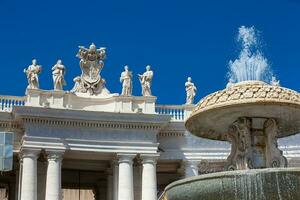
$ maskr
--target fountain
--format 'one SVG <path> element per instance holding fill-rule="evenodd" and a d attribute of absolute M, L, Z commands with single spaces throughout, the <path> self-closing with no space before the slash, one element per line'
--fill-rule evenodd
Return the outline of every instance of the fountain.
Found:
<path fill-rule="evenodd" d="M 251 54 L 250 47 L 256 39 L 254 32 L 254 28 L 241 27 L 239 31 L 245 47 L 248 48 L 248 58 L 242 57 L 230 64 L 231 73 L 230 79 L 236 82 L 223 90 L 211 94 L 205 97 L 197 104 L 195 109 L 185 123 L 186 128 L 193 134 L 200 137 L 216 140 L 229 141 L 231 144 L 231 152 L 227 159 L 224 172 L 208 174 L 181 180 L 170 184 L 165 190 L 165 200 L 296 200 L 300 199 L 300 169 L 292 168 L 287 168 L 287 161 L 278 148 L 277 143 L 277 139 L 298 133 L 300 130 L 300 94 L 295 91 L 279 86 L 279 84 L 270 84 L 266 83 L 264 78 L 268 67 L 266 59 L 256 54 Z"/>

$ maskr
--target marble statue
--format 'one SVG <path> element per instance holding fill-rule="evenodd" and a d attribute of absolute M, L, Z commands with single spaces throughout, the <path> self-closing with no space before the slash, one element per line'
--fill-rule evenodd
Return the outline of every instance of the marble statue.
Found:
<path fill-rule="evenodd" d="M 73 79 L 74 85 L 72 89 L 71 90 L 72 93 L 81 92 L 81 78 L 82 77 L 78 76 Z"/>
<path fill-rule="evenodd" d="M 273 76 L 272 75 L 271 85 L 276 86 L 280 86 L 280 81 L 275 78 L 277 77 Z"/>
<path fill-rule="evenodd" d="M 153 75 L 153 70 L 152 72 L 151 67 L 152 66 L 148 65 L 146 67 L 146 73 L 145 71 L 142 75 L 138 74 L 139 78 L 142 88 L 142 95 L 145 96 L 152 96 L 151 90 L 151 86 Z"/>
<path fill-rule="evenodd" d="M 226 86 L 226 88 L 227 88 L 231 87 L 234 83 L 234 80 L 231 78 L 230 78 Z"/>
<path fill-rule="evenodd" d="M 34 59 L 33 58 L 31 66 L 30 64 L 27 69 L 24 69 L 24 73 L 26 74 L 28 81 L 28 89 L 39 89 L 39 79 L 38 75 L 41 71 L 42 69 L 41 65 L 38 65 L 36 59 Z"/>
<path fill-rule="evenodd" d="M 124 71 L 121 73 L 120 80 L 121 84 L 122 82 L 122 91 L 121 95 L 127 96 L 131 96 L 132 94 L 132 72 L 128 70 L 128 66 L 127 65 L 124 67 Z"/>
<path fill-rule="evenodd" d="M 186 94 L 186 104 L 193 104 L 195 95 L 196 95 L 197 88 L 195 86 L 193 82 L 192 84 L 192 80 L 191 77 L 188 77 L 186 84 L 185 82 Z"/>
<path fill-rule="evenodd" d="M 76 91 L 74 92 L 87 93 L 90 95 L 106 95 L 110 92 L 106 89 L 105 85 L 105 81 L 100 75 L 100 73 L 104 65 L 104 61 L 106 57 L 106 49 L 102 47 L 102 48 L 97 49 L 97 47 L 93 44 L 91 44 L 88 49 L 82 46 L 79 46 L 79 50 L 76 57 L 80 58 L 80 67 L 82 71 L 82 73 L 80 77 L 80 82 L 78 78 L 75 80 Z"/>
<path fill-rule="evenodd" d="M 56 64 L 52 67 L 52 76 L 53 78 L 54 90 L 63 90 L 63 86 L 66 85 L 65 78 L 64 80 L 65 70 L 65 66 L 63 65 L 61 60 L 58 60 Z"/>

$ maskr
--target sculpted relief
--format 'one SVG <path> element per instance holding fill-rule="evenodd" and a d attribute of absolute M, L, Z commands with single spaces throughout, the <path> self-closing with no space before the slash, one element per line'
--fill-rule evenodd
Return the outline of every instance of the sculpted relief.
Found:
<path fill-rule="evenodd" d="M 90 95 L 108 95 L 109 93 L 105 86 L 105 79 L 102 78 L 100 74 L 102 69 L 104 65 L 104 61 L 106 57 L 106 52 L 104 47 L 97 49 L 97 47 L 93 44 L 91 44 L 88 49 L 82 46 L 79 46 L 79 50 L 76 57 L 80 58 L 80 62 L 79 62 L 82 73 L 81 76 L 76 77 L 74 80 L 75 84 L 72 90 L 72 92 L 77 93 L 87 93 Z"/>

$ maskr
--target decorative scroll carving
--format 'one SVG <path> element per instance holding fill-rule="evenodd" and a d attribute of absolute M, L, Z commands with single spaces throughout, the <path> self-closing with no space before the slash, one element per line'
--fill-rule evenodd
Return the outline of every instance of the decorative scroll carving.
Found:
<path fill-rule="evenodd" d="M 266 140 L 266 167 L 272 167 L 270 168 L 279 167 L 287 167 L 287 161 L 285 157 L 283 155 L 282 151 L 278 149 L 277 139 L 278 131 L 278 126 L 276 120 L 272 119 L 269 119 L 265 121 L 264 126 L 264 132 L 267 139 Z"/>
<path fill-rule="evenodd" d="M 231 153 L 227 159 L 227 163 L 225 167 L 226 170 L 238 170 L 247 169 L 283 167 L 287 167 L 287 162 L 286 158 L 282 155 L 282 151 L 279 150 L 277 143 L 278 127 L 277 123 L 275 119 L 253 118 L 240 118 L 231 125 L 228 131 L 227 135 L 227 139 L 232 145 L 231 149 Z M 252 127 L 255 120 L 262 123 L 256 123 L 256 128 Z M 257 124 L 261 124 L 261 126 L 257 127 Z"/>
<path fill-rule="evenodd" d="M 252 161 L 251 154 L 252 150 L 251 143 L 251 123 L 250 119 L 246 118 L 240 118 L 229 128 L 227 136 L 228 141 L 231 143 L 231 152 L 228 158 L 227 159 L 227 165 L 224 167 L 228 170 L 237 170 L 248 169 L 252 168 Z"/>

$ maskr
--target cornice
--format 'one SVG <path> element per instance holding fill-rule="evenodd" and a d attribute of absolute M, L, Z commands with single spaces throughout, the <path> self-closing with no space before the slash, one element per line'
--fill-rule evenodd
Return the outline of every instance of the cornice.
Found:
<path fill-rule="evenodd" d="M 22 125 L 15 121 L 0 121 L 0 128 L 1 130 L 10 131 L 21 130 L 23 129 Z"/>
<path fill-rule="evenodd" d="M 50 126 L 55 126 L 74 127 L 78 127 L 97 128 L 118 129 L 134 129 L 153 130 L 158 130 L 162 128 L 162 124 L 151 123 L 131 122 L 108 121 L 93 121 L 73 120 L 62 119 L 52 118 L 47 118 L 29 117 L 25 117 L 27 118 L 23 118 L 23 122 L 29 124 L 38 124 Z"/>
<path fill-rule="evenodd" d="M 14 111 L 14 115 L 16 120 L 22 121 L 26 124 L 27 123 L 41 124 L 53 126 L 66 126 L 79 127 L 100 128 L 129 129 L 159 130 L 163 128 L 168 124 L 170 120 L 170 116 L 163 116 L 156 114 L 117 113 L 109 112 L 80 111 L 75 110 L 51 109 L 32 107 L 17 107 Z"/>
<path fill-rule="evenodd" d="M 160 132 L 159 131 L 158 137 L 184 137 L 185 135 L 185 131 L 183 130 L 180 131 L 176 130 L 165 130 Z"/>

